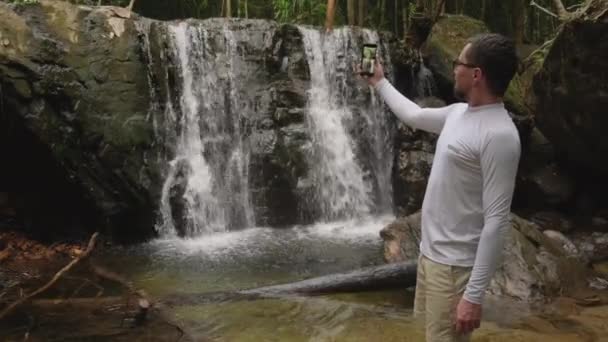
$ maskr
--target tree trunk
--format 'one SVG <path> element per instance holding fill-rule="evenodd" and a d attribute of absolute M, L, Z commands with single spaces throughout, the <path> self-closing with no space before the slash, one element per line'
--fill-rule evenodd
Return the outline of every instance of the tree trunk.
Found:
<path fill-rule="evenodd" d="M 244 6 L 245 18 L 249 18 L 248 13 L 248 0 L 245 0 L 244 2 Z"/>
<path fill-rule="evenodd" d="M 439 0 L 439 1 L 436 5 L 434 16 L 432 19 L 433 19 L 433 24 L 435 23 L 444 12 L 445 10 L 445 6 L 446 0 Z"/>
<path fill-rule="evenodd" d="M 260 294 L 264 295 L 287 294 L 308 294 L 310 295 L 343 292 L 352 292 L 393 288 L 405 288 L 415 284 L 417 266 L 417 262 L 400 262 L 377 266 L 369 267 L 346 273 L 328 275 L 287 284 L 276 285 L 243 291 L 239 291 L 243 294 Z"/>
<path fill-rule="evenodd" d="M 383 29 L 384 27 L 385 16 L 386 4 L 385 0 L 380 0 L 379 3 L 380 16 L 380 20 L 379 25 L 380 29 Z"/>
<path fill-rule="evenodd" d="M 486 11 L 487 9 L 486 4 L 486 0 L 482 0 L 481 3 L 481 17 L 480 15 L 481 20 L 485 22 L 486 18 Z"/>
<path fill-rule="evenodd" d="M 285 295 L 319 295 L 335 293 L 370 291 L 399 288 L 403 289 L 416 284 L 417 262 L 399 262 L 356 270 L 348 273 L 332 274 L 297 282 L 231 292 L 216 292 L 196 294 L 171 294 L 160 300 L 163 304 L 171 306 L 188 304 L 190 305 L 219 302 L 223 302 L 231 300 L 251 300 L 268 297 L 273 297 Z"/>
<path fill-rule="evenodd" d="M 326 31 L 330 31 L 333 29 L 333 25 L 335 16 L 336 4 L 336 0 L 328 0 L 327 4 L 327 8 L 325 26 Z"/>
<path fill-rule="evenodd" d="M 393 13 L 394 29 L 394 33 L 397 37 L 399 34 L 399 2 L 400 1 L 394 0 L 394 9 Z"/>
<path fill-rule="evenodd" d="M 226 0 L 226 17 L 229 18 L 232 16 L 232 12 L 231 1 L 233 0 Z"/>
<path fill-rule="evenodd" d="M 131 0 L 128 6 L 127 7 L 128 10 L 131 11 L 132 11 L 134 4 L 136 0 Z"/>
<path fill-rule="evenodd" d="M 403 37 L 405 41 L 405 39 L 407 35 L 409 22 L 408 21 L 408 13 L 409 1 L 406 1 L 404 4 L 403 8 L 402 6 L 402 12 L 403 32 Z"/>
<path fill-rule="evenodd" d="M 356 25 L 356 0 L 347 0 L 347 11 L 348 21 L 348 25 L 352 26 Z"/>
<path fill-rule="evenodd" d="M 358 25 L 362 27 L 365 25 L 365 13 L 366 1 L 368 0 L 358 0 Z"/>
<path fill-rule="evenodd" d="M 525 1 L 527 0 L 513 0 L 513 15 L 514 19 L 513 24 L 513 38 L 516 44 L 520 45 L 524 43 L 525 27 L 526 8 Z"/>
<path fill-rule="evenodd" d="M 560 19 L 560 20 L 564 20 L 568 18 L 570 14 L 566 9 L 564 5 L 561 0 L 553 0 L 553 3 L 558 15 Z"/>

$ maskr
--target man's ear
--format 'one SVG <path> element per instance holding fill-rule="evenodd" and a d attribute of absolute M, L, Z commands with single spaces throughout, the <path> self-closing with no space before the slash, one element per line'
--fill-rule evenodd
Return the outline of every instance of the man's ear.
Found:
<path fill-rule="evenodd" d="M 482 70 L 479 68 L 475 68 L 473 72 L 474 72 L 473 76 L 474 80 L 475 78 L 476 80 L 481 78 L 482 74 Z"/>

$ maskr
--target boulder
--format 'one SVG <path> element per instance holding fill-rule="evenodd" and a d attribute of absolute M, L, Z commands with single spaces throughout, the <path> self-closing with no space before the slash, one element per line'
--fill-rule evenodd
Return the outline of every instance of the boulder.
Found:
<path fill-rule="evenodd" d="M 150 114 L 150 96 L 146 66 L 143 59 L 135 20 L 124 18 L 124 10 L 110 7 L 93 8 L 73 5 L 67 2 L 41 0 L 38 4 L 20 5 L 0 4 L 0 35 L 4 46 L 0 51 L 0 77 L 3 118 L 8 125 L 2 125 L 2 153 L 13 159 L 4 181 L 12 183 L 13 189 L 25 193 L 26 208 L 33 211 L 21 216 L 51 231 L 75 224 L 74 219 L 81 217 L 79 224 L 94 229 L 109 227 L 114 231 L 121 231 L 121 237 L 149 236 L 155 218 L 153 214 L 161 184 L 155 151 L 155 136 Z M 14 145 L 23 147 L 14 152 Z"/>
<path fill-rule="evenodd" d="M 434 26 L 423 53 L 430 69 L 434 75 L 440 97 L 450 103 L 458 101 L 453 94 L 454 83 L 452 62 L 458 57 L 468 40 L 476 35 L 490 32 L 484 22 L 473 18 L 461 15 L 443 15 Z M 539 56 L 543 50 L 539 49 L 540 53 L 535 53 L 528 57 L 524 66 L 514 78 L 505 96 L 505 106 L 510 113 L 520 133 L 524 146 L 533 125 L 530 108 L 535 98 L 528 96 L 534 72 L 542 60 Z"/>
<path fill-rule="evenodd" d="M 553 144 L 561 160 L 572 167 L 580 179 L 596 176 L 601 180 L 608 170 L 608 140 L 605 133 L 608 122 L 606 111 L 608 107 L 608 35 L 608 0 L 591 0 L 568 20 L 561 27 L 549 49 L 542 65 L 542 69 L 535 75 L 533 82 L 534 94 L 536 98 L 535 117 L 538 127 Z"/>
<path fill-rule="evenodd" d="M 444 15 L 434 25 L 425 47 L 423 54 L 428 61 L 428 65 L 435 76 L 436 81 L 439 92 L 439 97 L 446 99 L 449 103 L 457 101 L 453 95 L 453 91 L 454 85 L 452 63 L 459 55 L 469 39 L 477 34 L 490 32 L 482 21 L 461 15 Z"/>
<path fill-rule="evenodd" d="M 575 287 L 574 280 L 586 279 L 585 266 L 579 262 L 576 255 L 571 255 L 564 249 L 541 231 L 537 225 L 512 214 L 512 228 L 507 236 L 503 250 L 503 259 L 488 289 L 488 293 L 513 297 L 522 300 L 541 300 Z M 398 219 L 383 229 L 380 234 L 384 241 L 384 257 L 387 262 L 400 262 L 408 260 L 414 260 L 418 257 L 420 234 L 420 212 L 407 217 Z M 585 274 L 577 279 L 572 274 Z"/>
<path fill-rule="evenodd" d="M 419 246 L 421 238 L 421 229 L 420 225 L 421 219 L 421 213 L 417 212 L 407 216 L 399 218 L 381 230 L 380 235 L 384 242 L 383 246 L 384 250 L 384 258 L 389 263 L 417 260 L 419 253 Z"/>

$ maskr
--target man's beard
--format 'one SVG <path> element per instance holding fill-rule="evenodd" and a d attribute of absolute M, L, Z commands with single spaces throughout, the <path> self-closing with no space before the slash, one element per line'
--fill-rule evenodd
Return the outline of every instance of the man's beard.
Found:
<path fill-rule="evenodd" d="M 466 101 L 466 94 L 462 91 L 454 87 L 453 93 L 456 99 L 460 101 Z"/>

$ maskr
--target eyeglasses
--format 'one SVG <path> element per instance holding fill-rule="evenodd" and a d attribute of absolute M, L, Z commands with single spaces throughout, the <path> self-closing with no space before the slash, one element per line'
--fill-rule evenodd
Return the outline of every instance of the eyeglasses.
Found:
<path fill-rule="evenodd" d="M 452 63 L 453 69 L 455 69 L 458 65 L 463 66 L 469 68 L 477 68 L 478 66 L 476 65 L 462 62 L 457 59 L 454 59 Z"/>

